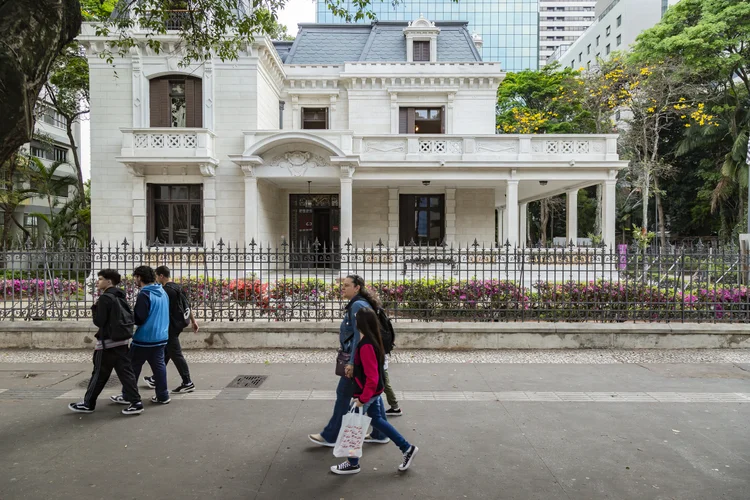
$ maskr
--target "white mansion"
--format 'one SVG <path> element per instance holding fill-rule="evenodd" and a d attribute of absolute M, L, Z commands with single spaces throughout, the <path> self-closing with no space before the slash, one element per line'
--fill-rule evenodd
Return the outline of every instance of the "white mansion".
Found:
<path fill-rule="evenodd" d="M 143 39 L 125 58 L 115 58 L 114 67 L 99 57 L 106 41 L 93 35 L 90 25 L 81 38 L 87 49 L 91 70 L 92 225 L 96 241 L 130 241 L 137 245 L 210 246 L 219 240 L 246 243 L 307 245 L 314 241 L 338 248 L 349 240 L 360 248 L 381 242 L 391 248 L 413 245 L 469 244 L 475 240 L 489 247 L 498 240 L 526 246 L 527 203 L 567 192 L 568 240 L 577 241 L 577 190 L 599 184 L 603 185 L 603 239 L 610 246 L 615 243 L 615 187 L 617 171 L 627 165 L 618 159 L 616 135 L 495 135 L 496 91 L 505 74 L 497 63 L 483 63 L 475 46 L 482 39 L 470 35 L 464 22 L 433 23 L 421 18 L 411 23 L 377 22 L 370 25 L 301 25 L 295 42 L 274 42 L 264 37 L 247 46 L 238 60 L 223 62 L 217 59 L 181 69 L 177 35 L 163 37 L 163 53 L 152 53 Z"/>

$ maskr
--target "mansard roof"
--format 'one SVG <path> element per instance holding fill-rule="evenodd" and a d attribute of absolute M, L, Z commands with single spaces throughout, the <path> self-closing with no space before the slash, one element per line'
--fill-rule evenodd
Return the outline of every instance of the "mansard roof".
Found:
<path fill-rule="evenodd" d="M 408 27 L 408 22 L 374 22 L 370 25 L 358 24 L 300 24 L 297 36 L 290 49 L 287 42 L 273 42 L 285 64 L 339 64 L 362 61 L 371 62 L 407 62 L 407 55 L 404 28 Z M 468 22 L 436 22 L 435 26 L 440 29 L 437 39 L 437 62 L 480 62 L 481 58 L 467 28 Z"/>

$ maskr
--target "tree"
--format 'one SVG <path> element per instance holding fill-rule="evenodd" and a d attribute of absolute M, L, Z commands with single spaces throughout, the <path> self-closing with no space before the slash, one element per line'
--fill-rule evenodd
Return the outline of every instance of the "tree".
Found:
<path fill-rule="evenodd" d="M 589 113 L 582 109 L 583 96 L 580 74 L 570 68 L 560 69 L 559 63 L 553 63 L 537 71 L 529 70 L 508 74 L 498 88 L 497 111 L 497 133 L 588 133 L 595 129 Z"/>
<path fill-rule="evenodd" d="M 0 87 L 0 131 L 0 164 L 10 161 L 20 147 L 32 138 L 34 130 L 34 111 L 38 97 L 47 79 L 49 71 L 60 50 L 74 39 L 79 32 L 81 24 L 81 10 L 78 0 L 8 0 L 0 2 L 0 31 L 4 40 L 0 45 L 0 73 L 2 80 Z"/>
<path fill-rule="evenodd" d="M 27 175 L 30 181 L 30 188 L 33 192 L 47 200 L 49 212 L 52 216 L 58 204 L 58 193 L 63 190 L 67 191 L 69 187 L 77 185 L 76 179 L 67 175 L 59 175 L 57 171 L 65 163 L 59 162 L 54 162 L 51 166 L 47 167 L 39 158 L 30 157 L 27 170 Z"/>
<path fill-rule="evenodd" d="M 14 154 L 0 164 L 0 182 L 2 183 L 0 191 L 0 207 L 3 211 L 3 232 L 0 241 L 3 248 L 9 248 L 12 241 L 12 225 L 14 225 L 24 233 L 24 240 L 32 236 L 16 218 L 14 212 L 27 200 L 35 196 L 33 191 L 22 186 L 22 180 L 28 171 L 30 157 L 18 149 Z"/>
<path fill-rule="evenodd" d="M 48 81 L 44 86 L 44 91 L 40 100 L 43 103 L 48 103 L 64 118 L 66 132 L 72 151 L 73 165 L 76 171 L 77 183 L 76 195 L 81 203 L 85 204 L 86 200 L 82 166 L 74 131 L 75 124 L 80 122 L 81 118 L 89 113 L 90 109 L 89 76 L 89 65 L 82 48 L 77 42 L 73 42 L 64 48 L 54 64 Z M 86 227 L 85 231 L 87 240 L 90 233 L 90 228 Z"/>
<path fill-rule="evenodd" d="M 713 116 L 706 113 L 704 103 L 697 101 L 702 94 L 700 86 L 689 69 L 677 61 L 660 61 L 660 63 L 649 66 L 631 68 L 629 84 L 629 103 L 627 107 L 631 117 L 627 121 L 629 126 L 621 138 L 630 160 L 629 179 L 633 186 L 640 191 L 642 199 L 642 235 L 646 235 L 648 228 L 648 214 L 649 198 L 653 194 L 656 201 L 662 244 L 666 246 L 666 231 L 661 197 L 663 193 L 658 182 L 674 172 L 673 165 L 665 160 L 662 154 L 661 141 L 666 130 L 676 122 L 683 123 L 685 128 L 690 128 L 693 122 L 701 126 L 714 123 Z"/>
<path fill-rule="evenodd" d="M 723 223 L 728 210 L 720 205 L 736 195 L 739 202 L 733 204 L 739 210 L 738 219 L 744 218 L 745 196 L 748 174 L 744 159 L 747 148 L 747 140 L 750 130 L 750 3 L 731 0 L 683 0 L 668 10 L 660 23 L 640 35 L 634 47 L 631 58 L 637 64 L 652 64 L 666 58 L 679 58 L 702 83 L 707 109 L 715 118 L 712 126 L 689 129 L 677 152 L 678 156 L 701 149 L 711 148 L 720 160 L 715 164 L 721 175 L 704 175 L 705 179 L 715 182 L 710 198 L 712 212 L 720 211 Z"/>

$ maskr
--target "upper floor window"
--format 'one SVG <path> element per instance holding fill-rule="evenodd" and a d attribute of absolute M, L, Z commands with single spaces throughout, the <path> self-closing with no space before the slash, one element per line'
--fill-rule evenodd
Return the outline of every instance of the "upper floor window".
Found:
<path fill-rule="evenodd" d="M 605 50 L 605 54 L 608 55 L 609 55 L 611 51 L 611 47 L 610 44 L 607 44 Z"/>
<path fill-rule="evenodd" d="M 180 127 L 199 128 L 203 126 L 202 113 L 203 109 L 202 96 L 202 82 L 199 78 L 177 75 L 171 75 L 150 80 L 150 127 Z"/>
<path fill-rule="evenodd" d="M 328 129 L 328 108 L 302 108 L 302 129 Z"/>
<path fill-rule="evenodd" d="M 598 47 L 600 44 L 600 40 L 601 36 L 599 34 L 596 38 L 596 46 Z"/>
<path fill-rule="evenodd" d="M 58 112 L 53 108 L 45 104 L 42 108 L 39 118 L 42 122 L 52 125 L 59 128 L 66 128 L 66 123 L 64 117 Z"/>
<path fill-rule="evenodd" d="M 42 159 L 63 163 L 67 161 L 67 155 L 68 151 L 65 147 L 47 145 L 37 142 L 32 142 L 30 145 L 30 152 L 32 156 Z"/>
<path fill-rule="evenodd" d="M 587 55 L 590 55 L 591 51 L 591 44 L 588 44 L 587 49 Z"/>
<path fill-rule="evenodd" d="M 163 185 L 149 184 L 147 192 L 148 202 L 147 222 L 150 242 L 165 245 L 200 245 L 202 241 L 202 185 L 198 184 L 186 185 Z"/>
<path fill-rule="evenodd" d="M 399 134 L 411 134 L 415 133 L 424 134 L 445 134 L 445 117 L 444 108 L 426 108 L 402 107 L 399 111 Z"/>
<path fill-rule="evenodd" d="M 616 20 L 616 26 L 619 27 L 621 26 L 622 22 L 622 15 L 619 15 Z"/>
<path fill-rule="evenodd" d="M 413 41 L 413 62 L 430 62 L 430 41 Z"/>
<path fill-rule="evenodd" d="M 609 26 L 607 26 L 606 31 L 606 36 L 610 36 L 611 32 L 611 25 Z"/>
<path fill-rule="evenodd" d="M 166 11 L 165 28 L 168 30 L 180 30 L 184 25 L 190 21 L 190 15 L 188 11 L 188 6 L 186 1 L 182 0 L 171 0 L 166 2 L 165 3 L 165 9 L 170 9 Z"/>
<path fill-rule="evenodd" d="M 622 35 L 618 35 L 616 39 L 616 45 L 619 46 L 621 45 L 622 41 Z"/>

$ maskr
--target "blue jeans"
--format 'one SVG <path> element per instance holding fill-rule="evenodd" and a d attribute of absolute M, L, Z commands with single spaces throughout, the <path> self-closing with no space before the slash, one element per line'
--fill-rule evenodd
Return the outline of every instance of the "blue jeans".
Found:
<path fill-rule="evenodd" d="M 351 379 L 344 377 L 340 377 L 336 392 L 336 399 L 333 414 L 327 425 L 321 434 L 324 440 L 329 443 L 334 443 L 338 436 L 341 426 L 343 416 L 349 411 L 354 391 L 354 386 L 355 382 Z M 382 439 L 382 434 L 375 428 L 371 436 L 375 439 Z"/>
<path fill-rule="evenodd" d="M 164 346 L 152 347 L 143 347 L 131 345 L 129 354 L 136 382 L 138 380 L 143 366 L 147 361 L 151 368 L 156 386 L 155 390 L 157 398 L 161 401 L 169 400 L 169 392 L 167 386 L 167 379 L 166 366 L 164 360 Z"/>
<path fill-rule="evenodd" d="M 364 407 L 366 414 L 372 419 L 371 424 L 374 430 L 380 431 L 386 436 L 391 439 L 394 444 L 404 453 L 408 451 L 411 446 L 401 434 L 387 421 L 384 406 L 380 394 L 369 401 Z M 348 458 L 349 462 L 355 466 L 359 464 L 359 458 Z"/>

